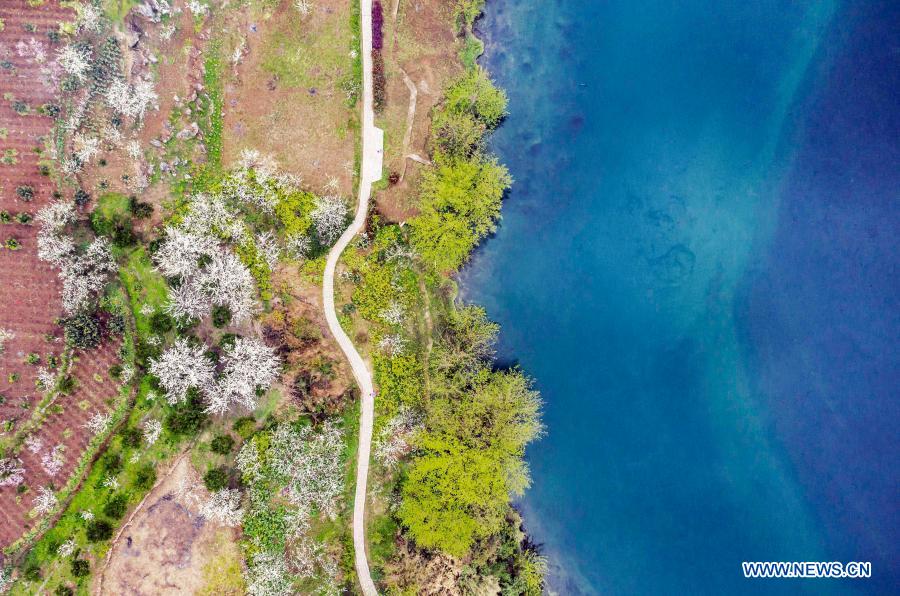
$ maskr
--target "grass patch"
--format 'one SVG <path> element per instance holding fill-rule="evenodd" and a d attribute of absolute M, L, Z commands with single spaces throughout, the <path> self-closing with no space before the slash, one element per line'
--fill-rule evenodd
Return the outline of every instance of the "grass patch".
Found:
<path fill-rule="evenodd" d="M 95 207 L 94 212 L 99 212 L 105 219 L 113 219 L 119 216 L 130 216 L 129 205 L 129 198 L 122 193 L 110 192 L 100 196 Z"/>
<path fill-rule="evenodd" d="M 167 299 L 168 291 L 165 279 L 155 270 L 152 262 L 144 247 L 138 247 L 128 252 L 125 263 L 121 266 L 119 276 L 126 289 L 139 337 L 146 338 L 152 334 L 150 322 L 151 315 L 142 313 L 143 305 L 149 305 L 157 309 L 163 305 Z"/>
<path fill-rule="evenodd" d="M 332 15 L 315 26 L 302 21 L 298 14 L 290 14 L 266 40 L 262 50 L 262 68 L 267 72 L 278 77 L 281 84 L 292 88 L 324 86 L 333 85 L 348 75 L 354 76 L 353 62 L 348 49 L 351 45 L 352 36 L 351 25 L 338 14 Z"/>

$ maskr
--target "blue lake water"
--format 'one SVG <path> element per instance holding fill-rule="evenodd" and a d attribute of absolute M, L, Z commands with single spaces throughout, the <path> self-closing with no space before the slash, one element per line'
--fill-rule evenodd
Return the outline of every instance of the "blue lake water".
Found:
<path fill-rule="evenodd" d="M 511 115 L 491 142 L 516 179 L 498 233 L 481 247 L 461 277 L 463 299 L 483 304 L 502 326 L 500 360 L 519 364 L 534 378 L 545 399 L 546 436 L 528 451 L 534 485 L 521 503 L 527 527 L 551 561 L 550 590 L 565 594 L 888 593 L 900 586 L 900 404 L 898 272 L 900 215 L 900 2 L 711 1 L 490 1 L 480 27 L 488 48 L 482 61 L 509 94 Z M 739 563 L 749 560 L 872 561 L 872 580 L 744 580 Z"/>

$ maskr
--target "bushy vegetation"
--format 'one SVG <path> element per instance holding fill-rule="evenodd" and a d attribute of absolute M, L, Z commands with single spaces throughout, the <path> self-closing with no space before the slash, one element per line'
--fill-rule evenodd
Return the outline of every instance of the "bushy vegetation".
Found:
<path fill-rule="evenodd" d="M 448 87 L 444 100 L 433 112 L 434 161 L 436 167 L 423 173 L 420 196 L 420 214 L 410 221 L 410 242 L 423 260 L 438 272 L 453 272 L 463 264 L 477 244 L 496 229 L 502 197 L 512 181 L 507 170 L 494 158 L 483 153 L 483 136 L 500 123 L 506 112 L 507 99 L 504 93 L 496 88 L 482 69 L 476 67 L 468 71 Z"/>

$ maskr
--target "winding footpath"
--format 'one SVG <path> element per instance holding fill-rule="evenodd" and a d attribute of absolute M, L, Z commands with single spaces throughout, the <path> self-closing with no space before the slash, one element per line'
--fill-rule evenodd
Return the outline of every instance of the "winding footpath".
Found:
<path fill-rule="evenodd" d="M 355 565 L 362 592 L 367 596 L 375 596 L 377 592 L 370 573 L 366 553 L 365 528 L 365 510 L 374 414 L 374 388 L 372 376 L 365 362 L 339 323 L 334 302 L 334 278 L 338 261 L 344 250 L 365 225 L 372 185 L 381 179 L 383 156 L 383 131 L 374 126 L 372 71 L 372 0 L 360 0 L 361 10 L 361 38 L 363 71 L 362 152 L 358 204 L 353 222 L 344 232 L 328 254 L 323 281 L 323 303 L 328 326 L 348 360 L 361 393 L 358 457 L 353 517 L 353 539 L 355 554 Z"/>

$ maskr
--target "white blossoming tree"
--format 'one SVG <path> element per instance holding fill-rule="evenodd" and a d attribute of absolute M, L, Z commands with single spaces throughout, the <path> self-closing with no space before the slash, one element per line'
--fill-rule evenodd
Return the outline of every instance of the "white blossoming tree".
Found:
<path fill-rule="evenodd" d="M 85 423 L 84 427 L 90 431 L 94 436 L 103 432 L 108 428 L 111 421 L 111 416 L 107 413 L 95 412 L 89 420 Z"/>
<path fill-rule="evenodd" d="M 255 408 L 258 400 L 257 391 L 266 391 L 278 377 L 280 370 L 280 363 L 273 349 L 256 339 L 237 338 L 233 346 L 225 351 L 222 358 L 223 371 L 214 391 L 210 392 L 207 412 L 220 416 L 236 405 L 251 410 Z"/>
<path fill-rule="evenodd" d="M 62 263 L 59 274 L 63 284 L 62 296 L 64 309 L 69 313 L 74 313 L 82 309 L 103 291 L 110 275 L 116 272 L 117 266 L 110 250 L 110 243 L 104 236 L 94 240 L 88 247 L 84 254 L 73 256 Z"/>
<path fill-rule="evenodd" d="M 80 81 L 84 80 L 89 69 L 91 57 L 89 49 L 69 44 L 57 51 L 57 64 L 61 67 L 64 72 Z"/>
<path fill-rule="evenodd" d="M 327 196 L 316 199 L 316 207 L 310 215 L 319 240 L 324 245 L 330 245 L 338 238 L 345 228 L 348 214 L 347 204 L 338 196 Z"/>
<path fill-rule="evenodd" d="M 100 138 L 88 136 L 80 133 L 76 133 L 73 138 L 73 150 L 78 160 L 84 164 L 88 164 L 100 151 Z"/>
<path fill-rule="evenodd" d="M 219 246 L 217 241 L 209 235 L 193 233 L 178 227 L 169 226 L 165 230 L 165 240 L 153 257 L 157 265 L 157 269 L 166 277 L 187 277 L 195 275 L 200 270 L 200 260 L 205 257 L 210 258 L 218 252 Z"/>
<path fill-rule="evenodd" d="M 200 514 L 204 517 L 215 523 L 231 527 L 239 526 L 243 518 L 243 511 L 241 507 L 241 492 L 236 489 L 230 489 L 226 488 L 214 492 L 206 502 L 200 507 Z"/>
<path fill-rule="evenodd" d="M 150 367 L 150 372 L 159 378 L 161 385 L 165 388 L 167 401 L 173 405 L 186 400 L 188 391 L 192 386 L 204 392 L 208 392 L 213 383 L 214 369 L 212 362 L 205 356 L 205 349 L 203 345 L 191 346 L 186 339 L 177 339 L 174 344 L 163 352 L 159 359 L 151 360 Z"/>
<path fill-rule="evenodd" d="M 106 94 L 106 100 L 109 107 L 120 114 L 140 121 L 149 107 L 156 104 L 158 97 L 151 81 L 137 80 L 132 86 L 120 79 L 116 79 L 110 84 Z"/>
<path fill-rule="evenodd" d="M 318 432 L 309 427 L 296 431 L 286 425 L 280 425 L 273 435 L 270 454 L 271 459 L 270 467 L 287 481 L 287 496 L 291 503 L 304 511 L 312 511 L 313 506 L 333 519 L 337 512 L 337 500 L 343 488 L 343 472 L 341 457 L 344 448 L 341 430 L 331 422 L 326 422 Z"/>
<path fill-rule="evenodd" d="M 160 437 L 162 430 L 162 425 L 160 421 L 156 419 L 148 419 L 143 425 L 143 437 L 148 446 L 153 445 Z"/>
<path fill-rule="evenodd" d="M 51 476 L 57 475 L 61 470 L 65 464 L 65 458 L 64 456 L 65 446 L 61 444 L 58 444 L 51 450 L 43 454 L 41 458 L 41 463 L 42 467 L 47 474 Z"/>
<path fill-rule="evenodd" d="M 293 582 L 282 553 L 267 552 L 263 551 L 254 555 L 249 563 L 247 573 L 247 593 L 252 596 L 285 596 L 292 593 Z"/>
<path fill-rule="evenodd" d="M 0 459 L 0 487 L 19 486 L 24 480 L 24 469 L 21 460 L 13 457 Z"/>
<path fill-rule="evenodd" d="M 410 439 L 414 432 L 422 427 L 422 418 L 403 405 L 398 412 L 380 431 L 374 445 L 373 454 L 375 458 L 382 466 L 389 468 L 397 464 L 402 456 L 411 450 Z"/>
<path fill-rule="evenodd" d="M 42 226 L 38 234 L 38 257 L 57 268 L 63 285 L 62 297 L 64 310 L 70 314 L 79 311 L 92 301 L 105 287 L 109 275 L 116 271 L 116 264 L 111 252 L 109 241 L 103 237 L 95 239 L 87 248 L 83 254 L 78 254 L 73 239 L 64 233 L 66 225 L 75 221 L 74 209 L 71 203 L 54 203 L 42 208 L 35 217 Z"/>
<path fill-rule="evenodd" d="M 77 544 L 73 538 L 70 539 L 62 543 L 57 549 L 57 554 L 61 557 L 69 557 L 75 552 Z"/>
<path fill-rule="evenodd" d="M 378 348 L 389 356 L 394 357 L 403 353 L 406 343 L 403 337 L 398 334 L 390 334 L 381 338 L 378 343 Z"/>
<path fill-rule="evenodd" d="M 47 487 L 43 486 L 38 489 L 37 494 L 33 502 L 33 511 L 35 515 L 44 515 L 53 511 L 58 504 L 58 500 L 54 492 Z"/>

